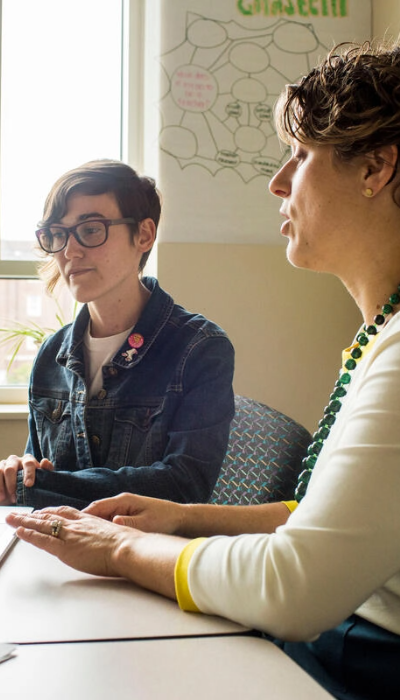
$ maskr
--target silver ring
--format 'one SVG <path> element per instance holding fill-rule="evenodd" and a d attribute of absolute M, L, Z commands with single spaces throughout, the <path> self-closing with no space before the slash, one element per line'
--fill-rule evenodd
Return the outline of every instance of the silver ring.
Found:
<path fill-rule="evenodd" d="M 51 522 L 51 536 L 58 538 L 62 527 L 62 522 L 59 520 L 55 520 Z"/>

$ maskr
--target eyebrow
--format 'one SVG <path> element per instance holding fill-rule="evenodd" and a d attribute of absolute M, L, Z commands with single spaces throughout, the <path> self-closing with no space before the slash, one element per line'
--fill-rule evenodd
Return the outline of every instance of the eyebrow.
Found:
<path fill-rule="evenodd" d="M 87 213 L 84 213 L 78 216 L 76 220 L 76 225 L 84 221 L 92 219 L 108 219 L 102 213 L 98 212 L 91 212 Z M 61 223 L 61 221 L 56 221 L 58 222 L 52 222 L 55 224 L 59 224 L 57 225 L 68 227 L 66 224 Z"/>
<path fill-rule="evenodd" d="M 77 221 L 83 221 L 88 219 L 97 218 L 105 219 L 106 217 L 102 214 L 98 212 L 91 212 L 89 213 L 82 214 L 78 217 Z"/>

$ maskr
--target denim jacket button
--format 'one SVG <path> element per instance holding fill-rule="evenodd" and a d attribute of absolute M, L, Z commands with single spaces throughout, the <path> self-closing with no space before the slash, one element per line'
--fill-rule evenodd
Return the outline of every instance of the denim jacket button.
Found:
<path fill-rule="evenodd" d="M 91 438 L 92 443 L 96 446 L 96 447 L 100 445 L 101 440 L 100 439 L 97 435 L 93 435 Z"/>
<path fill-rule="evenodd" d="M 108 371 L 109 376 L 117 376 L 118 374 L 118 369 L 114 367 L 110 367 Z"/>
<path fill-rule="evenodd" d="M 107 393 L 105 389 L 102 389 L 98 392 L 97 397 L 97 398 L 101 400 L 105 398 L 107 395 Z"/>

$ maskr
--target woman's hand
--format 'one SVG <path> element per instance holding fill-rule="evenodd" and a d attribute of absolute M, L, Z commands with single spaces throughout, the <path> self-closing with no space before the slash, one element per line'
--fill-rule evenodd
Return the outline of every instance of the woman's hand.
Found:
<path fill-rule="evenodd" d="M 19 538 L 58 557 L 64 563 L 80 571 L 94 575 L 123 577 L 160 594 L 175 599 L 174 570 L 178 556 L 187 543 L 185 539 L 158 534 L 146 533 L 109 522 L 103 519 L 62 505 L 58 508 L 48 508 L 30 514 L 10 513 L 6 518 L 7 523 L 15 528 Z"/>
<path fill-rule="evenodd" d="M 96 517 L 84 514 L 77 510 L 65 506 L 58 508 L 49 508 L 29 514 L 10 513 L 6 518 L 7 523 L 17 529 L 17 535 L 20 539 L 30 543 L 56 556 L 65 563 L 81 571 L 95 575 L 110 576 L 120 576 L 115 564 L 116 554 L 119 548 L 127 538 L 136 537 L 132 529 L 123 528 Z M 53 533 L 57 528 L 60 523 L 57 537 Z"/>
<path fill-rule="evenodd" d="M 128 493 L 124 493 L 117 496 L 93 502 L 82 511 L 110 521 L 116 524 L 138 529 L 144 532 L 155 532 L 167 534 L 175 534 L 180 533 L 185 506 L 169 501 L 136 495 Z"/>
<path fill-rule="evenodd" d="M 37 469 L 54 470 L 54 465 L 47 459 L 42 459 L 39 463 L 32 454 L 26 454 L 20 458 L 16 455 L 11 455 L 6 459 L 0 461 L 0 505 L 8 505 L 16 503 L 16 491 L 17 475 L 18 471 L 23 470 L 23 482 L 26 487 L 32 487 L 35 482 L 35 474 Z"/>
<path fill-rule="evenodd" d="M 288 507 L 282 502 L 242 506 L 203 504 L 178 504 L 174 502 L 131 494 L 124 493 L 114 497 L 93 502 L 82 511 L 112 521 L 117 524 L 139 529 L 143 532 L 154 532 L 191 538 L 224 535 L 232 536 L 247 533 L 274 533 L 277 527 L 286 523 L 290 515 Z"/>

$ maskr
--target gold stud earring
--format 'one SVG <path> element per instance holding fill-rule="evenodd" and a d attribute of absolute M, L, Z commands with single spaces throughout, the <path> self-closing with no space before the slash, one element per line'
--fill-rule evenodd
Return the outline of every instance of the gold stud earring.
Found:
<path fill-rule="evenodd" d="M 367 188 L 364 193 L 365 196 L 368 197 L 372 197 L 373 195 L 373 190 L 371 188 Z"/>

